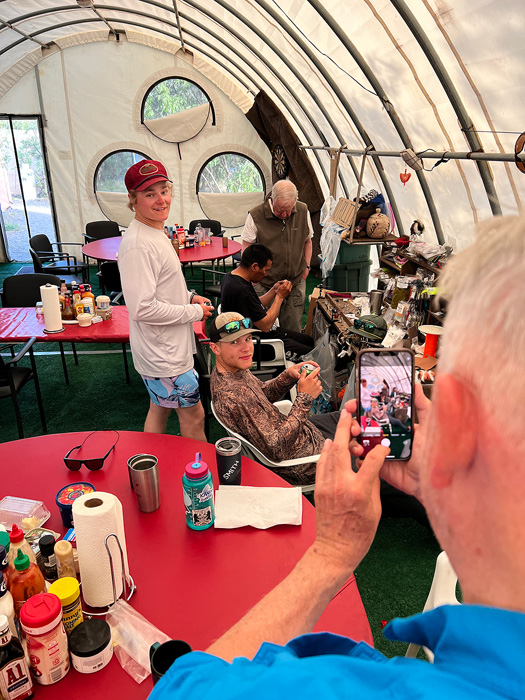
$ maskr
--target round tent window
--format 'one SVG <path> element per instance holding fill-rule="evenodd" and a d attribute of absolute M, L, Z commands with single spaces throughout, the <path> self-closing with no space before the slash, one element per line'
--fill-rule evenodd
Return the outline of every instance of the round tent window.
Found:
<path fill-rule="evenodd" d="M 133 217 L 133 212 L 127 208 L 128 199 L 127 192 L 124 182 L 125 173 L 133 164 L 141 160 L 150 158 L 150 156 L 139 152 L 122 150 L 108 154 L 97 166 L 94 178 L 94 189 L 98 204 L 105 215 L 111 220 L 115 221 L 122 226 L 128 226 Z"/>
<path fill-rule="evenodd" d="M 256 205 L 263 201 L 265 195 L 264 180 L 261 170 L 253 160 L 241 154 L 230 152 L 226 152 L 214 156 L 207 161 L 200 170 L 197 180 L 197 193 L 202 211 L 210 219 L 218 219 L 226 228 L 235 228 L 243 225 L 245 221 L 247 212 Z"/>
<path fill-rule="evenodd" d="M 162 80 L 153 85 L 145 95 L 142 106 L 141 121 L 148 129 L 152 133 L 158 138 L 171 143 L 181 143 L 197 136 L 203 129 L 210 118 L 215 121 L 214 111 L 208 95 L 195 83 L 186 79 L 174 77 Z"/>

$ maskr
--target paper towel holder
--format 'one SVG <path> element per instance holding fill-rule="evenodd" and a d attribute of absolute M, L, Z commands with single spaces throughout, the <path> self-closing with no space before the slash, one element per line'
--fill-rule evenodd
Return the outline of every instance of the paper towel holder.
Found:
<path fill-rule="evenodd" d="M 107 609 L 102 612 L 91 612 L 85 613 L 90 616 L 104 616 L 108 613 L 110 609 L 123 595 L 126 601 L 130 600 L 136 589 L 136 585 L 130 573 L 126 578 L 125 570 L 123 550 L 118 536 L 114 533 L 109 533 L 105 539 L 105 545 L 110 561 L 110 566 L 113 595 L 113 603 L 107 606 Z M 117 597 L 116 590 L 115 574 L 113 562 L 113 556 L 108 545 L 108 541 L 111 537 L 115 538 L 118 547 L 120 552 L 122 577 L 122 594 Z"/>
<path fill-rule="evenodd" d="M 114 533 L 109 533 L 105 539 L 105 545 L 110 561 L 113 596 L 113 603 L 114 605 L 123 594 L 127 602 L 129 601 L 136 589 L 136 586 L 133 579 L 128 572 L 129 581 L 125 574 L 125 570 L 123 550 L 118 536 Z M 123 587 L 121 596 L 117 596 L 116 590 L 115 575 L 113 563 L 113 557 L 108 544 L 108 540 L 112 537 L 115 539 L 120 552 L 122 579 L 122 585 Z"/>

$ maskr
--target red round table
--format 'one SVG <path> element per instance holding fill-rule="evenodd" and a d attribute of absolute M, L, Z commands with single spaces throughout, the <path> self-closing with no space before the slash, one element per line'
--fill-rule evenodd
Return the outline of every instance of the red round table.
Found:
<path fill-rule="evenodd" d="M 221 635 L 289 572 L 314 539 L 315 529 L 314 507 L 303 497 L 303 521 L 301 526 L 277 526 L 264 531 L 248 527 L 230 530 L 194 531 L 186 527 L 181 482 L 184 467 L 200 450 L 217 484 L 214 445 L 174 436 L 121 431 L 119 441 L 100 471 L 90 471 L 83 466 L 79 472 L 68 471 L 62 460 L 67 451 L 80 443 L 88 433 L 68 433 L 44 436 L 0 444 L 0 462 L 2 466 L 2 494 L 41 500 L 52 514 L 46 525 L 61 533 L 65 532 L 55 501 L 56 492 L 64 485 L 77 481 L 89 481 L 98 490 L 116 494 L 123 506 L 129 567 L 137 588 L 129 603 L 152 623 L 171 637 L 186 640 L 193 648 L 202 650 Z M 106 668 L 92 675 L 81 675 L 72 668 L 63 680 L 53 686 L 36 686 L 35 696 L 39 698 L 86 698 L 93 700 L 114 698 L 116 693 L 127 700 L 146 698 L 152 687 L 150 676 L 139 686 L 121 667 L 114 657 Z M 346 635 L 372 643 L 372 635 L 353 575 L 326 609 L 315 628 Z M 162 506 L 152 514 L 140 513 L 130 484 L 127 469 L 127 459 L 138 452 L 158 456 Z M 242 481 L 244 485 L 267 486 L 287 486 L 283 480 L 259 464 L 242 458 Z M 117 438 L 111 430 L 91 436 L 79 457 L 96 458 L 105 454 Z M 194 607 L 196 590 L 201 601 L 200 613 Z"/>
<path fill-rule="evenodd" d="M 227 238 L 228 244 L 227 248 L 223 248 L 223 238 L 211 236 L 211 244 L 204 246 L 180 249 L 179 254 L 180 262 L 183 264 L 219 260 L 229 257 L 241 250 L 241 244 Z M 118 250 L 122 241 L 122 237 L 113 237 L 90 242 L 82 247 L 83 254 L 89 257 L 99 260 L 116 261 Z"/>

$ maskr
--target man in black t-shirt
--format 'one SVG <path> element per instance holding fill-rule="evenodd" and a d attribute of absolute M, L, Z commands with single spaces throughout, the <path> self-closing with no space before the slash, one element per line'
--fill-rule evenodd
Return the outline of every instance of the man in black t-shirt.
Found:
<path fill-rule="evenodd" d="M 276 322 L 283 301 L 291 292 L 291 283 L 286 280 L 281 280 L 275 283 L 265 295 L 258 297 L 253 285 L 258 283 L 266 276 L 272 265 L 273 255 L 270 249 L 261 244 L 253 244 L 244 250 L 239 267 L 223 277 L 221 288 L 221 312 L 235 311 L 251 319 L 255 327 L 261 331 L 260 338 L 275 338 L 283 340 L 286 352 L 296 356 L 302 356 L 311 351 L 314 346 L 314 339 L 307 334 L 294 331 L 278 326 Z"/>

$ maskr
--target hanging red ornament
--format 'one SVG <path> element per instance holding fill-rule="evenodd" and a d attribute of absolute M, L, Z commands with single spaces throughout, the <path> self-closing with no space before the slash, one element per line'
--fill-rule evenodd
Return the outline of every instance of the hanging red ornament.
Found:
<path fill-rule="evenodd" d="M 411 176 L 411 173 L 408 173 L 406 169 L 406 167 L 404 173 L 401 173 L 400 175 L 400 179 L 404 186 L 405 186 Z"/>

